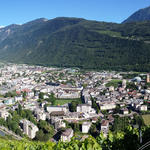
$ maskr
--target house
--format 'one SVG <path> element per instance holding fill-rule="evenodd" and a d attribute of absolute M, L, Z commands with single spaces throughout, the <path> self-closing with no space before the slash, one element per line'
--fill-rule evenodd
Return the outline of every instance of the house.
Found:
<path fill-rule="evenodd" d="M 90 128 L 92 123 L 90 122 L 83 122 L 82 127 L 82 133 L 88 133 L 88 132 Z"/>
<path fill-rule="evenodd" d="M 9 98 L 5 100 L 4 99 L 4 104 L 9 105 L 15 104 L 15 100 L 13 98 Z"/>
<path fill-rule="evenodd" d="M 43 112 L 39 112 L 41 113 L 37 113 L 36 118 L 37 116 L 37 120 L 46 120 L 46 114 Z"/>
<path fill-rule="evenodd" d="M 61 120 L 58 120 L 58 121 L 54 123 L 54 127 L 55 129 L 64 128 L 66 127 L 66 123 Z"/>
<path fill-rule="evenodd" d="M 147 105 L 142 105 L 140 106 L 139 107 L 139 111 L 147 111 Z"/>
<path fill-rule="evenodd" d="M 4 118 L 6 120 L 9 115 L 10 115 L 6 110 L 2 109 L 0 111 L 0 117 Z"/>
<path fill-rule="evenodd" d="M 62 91 L 57 93 L 57 98 L 61 98 L 66 99 L 64 98 L 69 99 L 80 98 L 81 94 L 80 92 L 76 91 Z"/>
<path fill-rule="evenodd" d="M 113 92 L 114 90 L 114 86 L 110 86 L 109 89 L 110 92 Z"/>
<path fill-rule="evenodd" d="M 124 115 L 130 114 L 129 113 L 129 112 L 127 108 L 123 108 L 125 109 L 121 109 L 121 113 Z"/>
<path fill-rule="evenodd" d="M 100 105 L 100 110 L 108 110 L 115 109 L 116 108 L 116 104 L 113 102 L 105 102 L 101 104 Z"/>
<path fill-rule="evenodd" d="M 84 113 L 88 113 L 88 114 L 92 113 L 96 113 L 96 111 L 90 106 L 92 105 L 86 104 L 79 104 L 77 107 L 77 112 Z"/>
<path fill-rule="evenodd" d="M 66 113 L 68 110 L 66 106 L 48 106 L 47 109 L 48 112 L 50 113 L 54 111 L 64 111 Z"/>
<path fill-rule="evenodd" d="M 101 130 L 105 138 L 106 136 L 107 138 L 107 136 L 109 129 L 109 121 L 107 120 L 102 120 L 101 123 Z"/>
<path fill-rule="evenodd" d="M 32 97 L 34 96 L 34 92 L 32 91 L 31 91 L 27 93 L 27 96 Z"/>
<path fill-rule="evenodd" d="M 61 141 L 66 142 L 70 142 L 72 137 L 73 137 L 73 131 L 70 127 L 69 129 L 66 129 L 63 133 L 62 131 L 61 137 Z"/>
<path fill-rule="evenodd" d="M 50 118 L 51 124 L 53 124 L 59 120 L 63 119 L 65 115 L 64 111 L 54 111 L 50 113 Z"/>
<path fill-rule="evenodd" d="M 111 113 L 110 116 L 109 114 L 107 118 L 109 122 L 109 124 L 111 124 L 112 125 L 114 121 L 114 119 Z"/>
<path fill-rule="evenodd" d="M 20 96 L 15 96 L 15 102 L 18 102 L 23 100 L 23 96 L 22 95 Z"/>
<path fill-rule="evenodd" d="M 21 121 L 23 124 L 23 130 L 26 135 L 28 135 L 28 137 L 32 139 L 36 136 L 36 132 L 39 130 L 38 127 L 31 122 L 25 119 L 21 120 Z"/>

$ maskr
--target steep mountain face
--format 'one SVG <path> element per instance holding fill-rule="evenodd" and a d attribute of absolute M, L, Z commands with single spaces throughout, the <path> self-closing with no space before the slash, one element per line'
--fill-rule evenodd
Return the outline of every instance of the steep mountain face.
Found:
<path fill-rule="evenodd" d="M 19 27 L 19 25 L 13 24 L 11 25 L 10 25 L 4 28 L 0 28 L 0 42 L 2 42 L 4 40 L 9 36 L 15 32 Z"/>
<path fill-rule="evenodd" d="M 49 65 L 65 67 L 78 67 L 88 69 L 105 69 L 122 70 L 149 71 L 150 61 L 150 22 L 122 24 L 108 23 L 104 22 L 90 21 L 84 19 L 76 18 L 57 18 L 49 20 L 42 18 L 27 23 L 22 25 L 13 25 L 0 29 L 0 60 L 18 63 L 38 64 L 43 65 Z"/>
<path fill-rule="evenodd" d="M 136 12 L 133 14 L 128 18 L 124 21 L 122 22 L 125 23 L 135 22 L 144 21 L 150 21 L 150 7 L 146 7 L 148 8 L 141 9 Z"/>

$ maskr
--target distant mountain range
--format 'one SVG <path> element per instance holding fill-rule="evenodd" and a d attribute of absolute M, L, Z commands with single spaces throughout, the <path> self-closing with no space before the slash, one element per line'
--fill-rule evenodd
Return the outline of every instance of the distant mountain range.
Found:
<path fill-rule="evenodd" d="M 150 21 L 150 7 L 146 7 L 148 8 L 141 9 L 137 11 L 124 21 L 122 22 L 125 23 L 133 22 L 146 21 Z"/>
<path fill-rule="evenodd" d="M 150 71 L 150 21 L 139 22 L 135 22 L 125 23 L 127 20 L 122 24 L 110 23 L 86 20 L 81 18 L 68 18 L 62 17 L 49 20 L 42 18 L 26 23 L 22 25 L 16 25 L 14 24 L 0 29 L 0 60 L 5 61 L 17 63 L 23 63 L 40 65 L 64 67 L 79 67 L 85 69 L 95 69 L 120 70 L 125 71 L 129 70 L 140 71 Z"/>

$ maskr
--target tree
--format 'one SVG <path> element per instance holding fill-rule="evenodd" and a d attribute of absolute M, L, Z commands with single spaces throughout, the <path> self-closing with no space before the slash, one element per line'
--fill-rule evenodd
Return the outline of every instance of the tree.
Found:
<path fill-rule="evenodd" d="M 76 112 L 77 106 L 80 102 L 78 101 L 72 101 L 69 106 L 70 111 L 72 112 Z"/>
<path fill-rule="evenodd" d="M 44 134 L 42 130 L 40 130 L 36 132 L 36 134 L 35 139 L 41 141 L 43 141 Z"/>
<path fill-rule="evenodd" d="M 94 100 L 91 96 L 92 104 L 92 108 L 94 108 L 98 114 L 100 111 L 100 110 L 95 100 L 95 98 Z"/>
<path fill-rule="evenodd" d="M 39 93 L 39 98 L 42 99 L 44 99 L 44 93 L 42 92 Z"/>
<path fill-rule="evenodd" d="M 17 112 L 21 117 L 22 115 L 22 107 L 19 103 L 18 106 Z"/>
<path fill-rule="evenodd" d="M 92 124 L 90 128 L 89 133 L 94 137 L 98 136 L 99 135 L 99 131 L 97 129 L 96 124 Z"/>
<path fill-rule="evenodd" d="M 26 98 L 27 94 L 25 90 L 23 93 L 23 98 Z"/>
<path fill-rule="evenodd" d="M 51 95 L 49 97 L 52 104 L 53 105 L 57 104 L 56 103 L 56 99 L 53 92 L 52 94 L 51 92 Z"/>

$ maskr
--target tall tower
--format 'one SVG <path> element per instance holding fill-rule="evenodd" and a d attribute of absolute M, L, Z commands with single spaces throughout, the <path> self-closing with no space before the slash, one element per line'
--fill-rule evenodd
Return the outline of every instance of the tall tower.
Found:
<path fill-rule="evenodd" d="M 149 83 L 150 83 L 150 75 L 148 73 L 147 75 L 146 82 Z"/>

